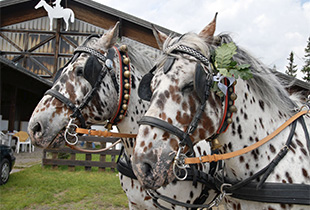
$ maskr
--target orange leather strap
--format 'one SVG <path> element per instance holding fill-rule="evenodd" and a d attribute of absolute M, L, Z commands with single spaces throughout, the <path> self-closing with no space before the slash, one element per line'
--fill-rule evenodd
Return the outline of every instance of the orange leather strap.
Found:
<path fill-rule="evenodd" d="M 76 133 L 82 134 L 86 134 L 94 136 L 111 137 L 128 138 L 137 138 L 135 137 L 138 135 L 134 134 L 118 133 L 110 132 L 106 130 L 105 131 L 95 130 L 79 128 L 76 128 Z"/>
<path fill-rule="evenodd" d="M 184 158 L 185 164 L 195 164 L 203 162 L 210 162 L 214 161 L 215 162 L 221 160 L 229 159 L 244 154 L 253 150 L 259 147 L 269 141 L 277 135 L 288 126 L 296 120 L 301 116 L 306 114 L 310 114 L 310 110 L 305 110 L 299 112 L 293 116 L 289 119 L 272 133 L 259 141 L 249 146 L 239 150 L 232 152 L 224 154 L 217 155 L 217 154 L 198 157 Z"/>

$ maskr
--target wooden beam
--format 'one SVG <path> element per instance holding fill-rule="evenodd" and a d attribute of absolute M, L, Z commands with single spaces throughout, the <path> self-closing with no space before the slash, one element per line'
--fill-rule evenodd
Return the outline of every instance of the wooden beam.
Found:
<path fill-rule="evenodd" d="M 30 2 L 26 2 L 9 6 L 1 9 L 0 17 L 1 21 L 0 22 L 1 27 L 2 27 L 15 24 L 26 21 L 42 17 L 47 16 L 47 15 L 46 11 L 42 8 L 41 8 L 37 10 L 34 8 L 38 1 L 28 1 Z"/>
<path fill-rule="evenodd" d="M 157 43 L 153 35 L 152 30 L 143 26 L 134 23 L 125 19 L 120 18 L 114 15 L 109 14 L 83 5 L 76 2 L 70 2 L 69 6 L 74 12 L 77 18 L 84 21 L 102 28 L 108 29 L 115 25 L 116 22 L 119 21 L 121 22 L 121 28 L 120 35 L 125 36 L 132 39 L 158 49 Z"/>
<path fill-rule="evenodd" d="M 56 35 L 55 40 L 56 38 L 55 42 L 55 46 L 54 50 L 55 52 L 54 67 L 52 71 L 52 76 L 54 76 L 57 71 L 58 67 L 58 62 L 60 42 L 59 43 L 60 39 L 60 35 L 61 21 L 63 20 L 57 19 Z"/>

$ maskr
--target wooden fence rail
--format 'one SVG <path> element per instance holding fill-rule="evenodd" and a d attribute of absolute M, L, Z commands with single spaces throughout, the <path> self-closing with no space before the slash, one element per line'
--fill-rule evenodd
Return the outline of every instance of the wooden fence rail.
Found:
<path fill-rule="evenodd" d="M 106 168 L 111 168 L 111 171 L 114 171 L 116 167 L 116 157 L 121 151 L 114 146 L 114 147 L 106 151 L 94 154 L 92 153 L 85 152 L 74 150 L 68 147 L 60 148 L 48 148 L 43 150 L 43 155 L 42 164 L 43 166 L 47 165 L 51 165 L 53 168 L 57 169 L 61 165 L 68 166 L 69 171 L 74 171 L 76 166 L 81 166 L 85 167 L 85 170 L 88 171 L 93 167 L 98 167 L 100 171 L 105 171 Z M 100 142 L 100 148 L 105 148 L 107 143 L 112 143 L 116 142 L 119 138 L 105 138 L 99 137 L 83 136 L 79 138 L 79 142 L 85 142 L 87 149 L 92 149 L 92 142 Z M 85 154 L 85 160 L 76 160 L 76 154 Z M 69 159 L 60 159 L 58 154 L 62 154 L 63 157 L 65 153 L 70 155 Z M 99 156 L 99 160 L 93 160 L 93 156 Z M 111 156 L 111 158 L 107 158 L 107 155 Z M 48 155 L 49 152 L 53 155 Z M 97 149 L 99 148 L 94 148 Z"/>

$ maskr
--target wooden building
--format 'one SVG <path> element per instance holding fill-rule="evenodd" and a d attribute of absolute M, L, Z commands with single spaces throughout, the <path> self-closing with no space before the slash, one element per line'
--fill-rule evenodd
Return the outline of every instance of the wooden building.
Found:
<path fill-rule="evenodd" d="M 69 24 L 69 29 L 65 31 L 65 22 L 61 19 L 54 19 L 53 24 L 53 30 L 49 29 L 49 20 L 47 12 L 43 7 L 36 9 L 34 8 L 41 0 L 5 0 L 0 3 L 1 17 L 0 40 L 0 59 L 1 71 L 0 75 L 1 81 L 0 89 L 1 99 L 0 106 L 2 122 L 0 130 L 25 130 L 26 125 L 29 118 L 36 105 L 42 97 L 45 91 L 51 87 L 53 75 L 71 56 L 75 48 L 82 43 L 85 38 L 91 34 L 101 34 L 106 30 L 112 27 L 118 21 L 120 21 L 120 39 L 133 45 L 152 58 L 155 58 L 161 53 L 156 49 L 157 45 L 151 29 L 151 23 L 89 0 L 62 0 L 61 5 L 65 8 L 69 8 L 74 12 L 75 16 L 74 22 Z M 44 0 L 48 5 L 52 6 L 53 0 Z M 172 33 L 168 29 L 158 27 L 168 33 Z"/>
<path fill-rule="evenodd" d="M 157 45 L 151 29 L 151 23 L 90 0 L 62 0 L 61 6 L 65 8 L 69 8 L 75 13 L 75 18 L 74 22 L 69 24 L 69 29 L 65 31 L 65 22 L 61 19 L 54 19 L 52 31 L 49 27 L 49 19 L 46 11 L 43 7 L 36 9 L 34 8 L 41 0 L 4 0 L 0 2 L 1 25 L 0 28 L 0 95 L 1 99 L 0 104 L 0 130 L 25 130 L 29 119 L 36 105 L 42 97 L 45 91 L 51 87 L 53 75 L 71 56 L 75 48 L 82 43 L 85 38 L 91 34 L 101 34 L 106 30 L 110 28 L 118 21 L 120 21 L 120 31 L 119 38 L 126 42 L 132 44 L 150 58 L 155 58 L 161 53 L 156 49 Z M 304 90 L 306 95 L 310 93 L 310 89 L 308 84 L 279 74 L 286 80 L 296 82 L 293 91 L 300 90 Z M 158 28 L 167 33 L 176 33 L 157 25 Z M 50 6 L 53 5 L 54 0 L 42 0 Z"/>

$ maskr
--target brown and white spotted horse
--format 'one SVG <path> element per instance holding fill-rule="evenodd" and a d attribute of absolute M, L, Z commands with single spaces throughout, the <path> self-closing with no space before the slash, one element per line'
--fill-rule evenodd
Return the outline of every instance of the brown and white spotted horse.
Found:
<path fill-rule="evenodd" d="M 94 86 L 101 71 L 107 71 L 92 99 L 80 110 L 82 117 L 73 121 L 76 125 L 81 125 L 83 120 L 87 127 L 96 124 L 101 124 L 108 120 L 114 118 L 119 102 L 119 94 L 113 81 L 112 75 L 115 74 L 118 82 L 120 79 L 120 61 L 118 55 L 114 49 L 118 35 L 119 29 L 118 22 L 112 29 L 108 31 L 100 37 L 94 37 L 88 38 L 84 44 L 76 49 L 75 53 L 72 59 L 62 70 L 58 72 L 58 76 L 51 89 L 41 100 L 35 109 L 29 123 L 28 131 L 34 145 L 42 147 L 57 147 L 64 142 L 63 137 L 65 128 L 74 112 L 62 101 L 66 101 L 61 96 L 57 96 L 57 92 L 72 102 L 73 108 L 81 105 Z M 144 69 L 149 70 L 152 64 L 147 58 L 139 53 L 133 47 L 129 47 L 128 54 L 131 60 L 130 64 L 131 78 L 131 89 L 128 107 L 126 115 L 122 121 L 117 124 L 119 131 L 123 133 L 137 133 L 138 126 L 137 122 L 145 113 L 150 103 L 140 100 L 137 93 L 137 89 L 143 73 Z M 143 189 L 137 180 L 131 178 L 121 174 L 119 174 L 121 185 L 128 198 L 130 209 L 156 209 L 150 196 Z M 158 190 L 160 194 L 167 196 L 182 202 L 193 203 L 199 198 L 204 186 L 201 184 L 197 184 L 196 188 L 192 190 L 192 181 L 178 181 L 170 184 Z M 131 157 L 133 150 L 134 140 L 130 139 L 123 142 L 127 156 Z M 195 149 L 197 156 L 209 153 L 209 147 L 203 150 L 199 145 Z M 167 208 L 182 209 L 182 207 L 174 206 L 167 203 L 159 202 Z M 112 64 L 104 60 L 111 59 L 113 68 L 108 69 L 104 67 Z M 209 164 L 205 164 L 203 170 L 209 172 Z M 108 53 L 112 51 L 113 57 Z"/>
<path fill-rule="evenodd" d="M 185 34 L 180 37 L 170 37 L 159 31 L 155 31 L 157 40 L 163 47 L 164 56 L 157 66 L 147 77 L 143 78 L 140 84 L 144 84 L 141 95 L 151 99 L 149 109 L 141 120 L 133 156 L 133 169 L 140 183 L 147 188 L 156 189 L 170 182 L 175 179 L 174 167 L 178 164 L 183 164 L 180 154 L 184 155 L 190 151 L 191 144 L 195 144 L 201 140 L 217 138 L 221 145 L 220 153 L 226 153 L 242 149 L 269 135 L 293 115 L 301 104 L 298 97 L 290 97 L 273 72 L 256 59 L 239 47 L 233 57 L 238 64 L 250 64 L 253 78 L 249 80 L 237 79 L 237 83 L 224 83 L 224 79 L 219 82 L 229 88 L 223 93 L 232 95 L 226 101 L 209 88 L 216 81 L 213 76 L 216 72 L 210 58 L 213 51 L 223 43 L 233 42 L 230 36 L 225 34 L 214 36 L 215 20 L 213 25 L 209 25 L 198 34 L 190 33 Z M 216 178 L 220 183 L 218 190 L 221 190 L 227 209 L 309 209 L 310 162 L 309 147 L 309 136 L 306 130 L 310 128 L 309 110 L 308 115 L 304 115 L 268 142 L 256 149 L 240 156 L 226 160 L 223 172 L 217 174 Z M 234 197 L 238 190 L 229 193 L 230 186 L 243 180 L 245 182 L 257 183 L 262 179 L 262 187 L 245 189 L 240 187 L 239 191 L 243 190 L 243 199 L 238 199 Z M 223 124 L 230 125 L 225 133 L 216 134 L 227 114 Z M 255 201 L 251 200 L 251 196 L 265 196 L 260 193 L 255 195 L 256 190 L 267 194 L 263 201 L 259 199 Z M 294 197 L 298 195 L 302 197 L 303 203 L 294 203 Z M 225 109 L 225 101 L 231 108 L 226 113 Z M 278 199 L 282 199 L 282 203 L 277 203 Z M 231 94 L 234 88 L 236 94 Z M 285 198 L 291 201 L 286 203 Z M 252 181 L 250 177 L 255 177 Z"/>

